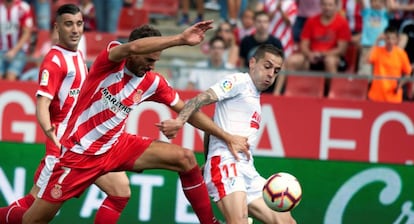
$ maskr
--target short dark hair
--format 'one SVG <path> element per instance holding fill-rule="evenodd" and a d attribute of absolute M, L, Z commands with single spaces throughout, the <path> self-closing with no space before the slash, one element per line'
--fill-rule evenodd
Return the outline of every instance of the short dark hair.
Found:
<path fill-rule="evenodd" d="M 61 6 L 57 9 L 56 17 L 58 17 L 64 14 L 70 14 L 74 15 L 80 12 L 81 12 L 79 8 L 79 7 L 74 4 L 65 4 Z"/>
<path fill-rule="evenodd" d="M 394 26 L 389 26 L 385 28 L 384 33 L 393 33 L 398 34 L 398 29 Z"/>
<path fill-rule="evenodd" d="M 283 59 L 284 59 L 284 54 L 282 50 L 275 46 L 271 44 L 261 44 L 256 50 L 253 56 L 256 60 L 258 60 L 264 57 L 265 53 L 269 53 L 274 55 L 279 56 Z"/>
<path fill-rule="evenodd" d="M 161 32 L 153 27 L 149 25 L 143 25 L 135 29 L 131 32 L 128 41 L 130 42 L 139 39 L 147 37 L 160 36 L 161 36 Z"/>
<path fill-rule="evenodd" d="M 264 11 L 258 11 L 256 12 L 255 12 L 254 16 L 254 20 L 258 19 L 256 18 L 262 15 L 264 15 L 268 17 L 270 16 Z"/>
<path fill-rule="evenodd" d="M 225 46 L 225 40 L 220 36 L 216 36 L 216 35 L 212 37 L 209 41 L 209 46 L 212 46 L 215 42 L 219 41 L 223 43 Z"/>

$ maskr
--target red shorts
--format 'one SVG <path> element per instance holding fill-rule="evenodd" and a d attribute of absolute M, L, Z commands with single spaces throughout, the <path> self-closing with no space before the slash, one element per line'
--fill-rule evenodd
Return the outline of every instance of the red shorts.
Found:
<path fill-rule="evenodd" d="M 56 146 L 53 142 L 53 141 L 48 138 L 47 138 L 45 143 L 45 147 L 46 151 L 45 156 L 41 161 L 34 175 L 34 182 L 36 185 L 39 178 L 39 177 L 45 168 L 45 160 L 51 161 L 49 159 L 45 159 L 52 156 L 56 158 L 58 158 L 59 157 L 61 153 L 61 149 L 57 147 Z"/>
<path fill-rule="evenodd" d="M 50 202 L 63 202 L 71 198 L 80 196 L 88 187 L 94 183 L 97 178 L 111 171 L 132 171 L 134 163 L 138 158 L 149 146 L 153 141 L 153 139 L 145 137 L 123 133 L 119 138 L 117 143 L 104 154 L 94 156 L 78 154 L 71 151 L 66 152 L 53 167 L 50 167 L 48 177 L 46 182 L 42 184 L 41 189 L 38 196 L 43 199 Z"/>

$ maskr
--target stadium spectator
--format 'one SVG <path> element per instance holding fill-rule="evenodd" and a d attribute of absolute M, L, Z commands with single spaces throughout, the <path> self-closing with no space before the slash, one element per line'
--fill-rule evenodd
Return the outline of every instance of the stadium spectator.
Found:
<path fill-rule="evenodd" d="M 286 69 L 289 71 L 303 71 L 307 70 L 320 71 L 324 71 L 330 74 L 335 74 L 339 71 L 344 71 L 346 68 L 346 63 L 343 57 L 347 49 L 347 46 L 351 38 L 351 33 L 346 19 L 338 13 L 338 0 L 321 0 L 321 13 L 307 20 L 302 32 L 300 46 L 300 51 L 291 55 L 286 61 Z M 327 78 L 325 91 L 329 91 L 329 80 Z"/>
<path fill-rule="evenodd" d="M 51 12 L 51 0 L 32 0 L 33 4 L 35 13 L 34 15 L 37 29 L 46 30 L 50 30 L 50 26 L 52 25 L 51 17 L 52 19 Z"/>
<path fill-rule="evenodd" d="M 236 39 L 234 34 L 232 30 L 231 24 L 227 22 L 221 22 L 216 30 L 215 35 L 221 37 L 225 42 L 225 53 L 224 51 L 223 57 L 225 61 L 233 66 L 237 66 L 239 63 L 239 53 L 240 49 L 238 44 L 236 43 Z"/>
<path fill-rule="evenodd" d="M 391 13 L 391 17 L 389 23 L 389 25 L 398 29 L 400 28 L 402 23 L 407 20 L 412 19 L 414 19 L 414 0 L 389 0 L 390 4 Z"/>
<path fill-rule="evenodd" d="M 84 27 L 85 31 L 92 31 L 96 30 L 96 19 L 94 3 L 93 4 L 92 0 L 80 0 L 80 2 L 79 7 L 82 13 L 84 20 Z"/>
<path fill-rule="evenodd" d="M 356 45 L 359 46 L 360 41 L 361 37 L 362 27 L 362 5 L 361 1 L 367 1 L 365 0 L 342 0 L 342 4 L 341 6 L 342 8 L 341 13 L 344 15 L 348 22 L 352 35 L 351 42 Z"/>
<path fill-rule="evenodd" d="M 269 32 L 275 37 L 279 39 L 282 43 L 285 56 L 286 57 L 292 54 L 295 49 L 295 42 L 293 36 L 292 26 L 296 18 L 297 14 L 297 6 L 295 0 L 261 0 L 257 5 L 256 9 L 259 11 L 264 11 L 269 14 L 270 18 Z"/>
<path fill-rule="evenodd" d="M 132 31 L 128 43 L 111 42 L 105 47 L 93 64 L 78 98 L 79 102 L 75 106 L 61 141 L 63 153 L 44 183 L 34 203 L 24 215 L 22 223 L 46 223 L 52 220 L 64 202 L 80 194 L 100 176 L 114 170 L 118 171 L 127 170 L 138 172 L 148 169 L 166 169 L 178 172 L 184 191 L 201 223 L 218 223 L 214 216 L 205 184 L 193 152 L 176 145 L 159 141 L 146 137 L 129 134 L 124 131 L 124 126 L 130 112 L 144 101 L 153 101 L 165 104 L 177 112 L 184 106 L 184 102 L 180 100 L 178 94 L 168 83 L 162 75 L 151 71 L 154 67 L 155 62 L 159 60 L 162 50 L 173 46 L 198 44 L 203 40 L 205 32 L 211 28 L 212 21 L 205 21 L 194 25 L 177 35 L 161 37 L 159 31 L 147 25 L 143 26 Z M 225 139 L 231 147 L 247 150 L 247 143 L 244 137 L 230 135 L 215 125 L 210 118 L 200 112 L 193 117 L 193 124 L 207 132 Z"/>
<path fill-rule="evenodd" d="M 215 36 L 209 42 L 209 59 L 199 62 L 195 64 L 194 68 L 190 69 L 187 87 L 186 90 L 199 90 L 203 91 L 208 89 L 209 87 L 227 74 L 230 73 L 230 69 L 236 68 L 227 62 L 223 60 L 223 56 L 225 48 L 225 42 L 221 37 Z"/>
<path fill-rule="evenodd" d="M 241 21 L 240 25 L 236 25 L 238 26 L 233 29 L 233 32 L 236 40 L 236 44 L 239 45 L 241 44 L 241 40 L 246 36 L 253 34 L 255 32 L 254 21 L 254 11 L 250 9 L 246 9 L 242 14 Z"/>
<path fill-rule="evenodd" d="M 194 24 L 203 20 L 204 16 L 204 1 L 202 0 L 195 0 L 196 2 L 196 7 L 197 15 L 195 19 L 190 23 L 189 8 L 190 10 L 190 0 L 181 0 L 181 18 L 178 23 L 179 26 L 187 26 L 191 24 Z"/>
<path fill-rule="evenodd" d="M 378 37 L 375 46 L 373 46 L 369 55 L 369 61 L 373 66 L 373 74 L 375 78 L 372 80 L 368 96 L 369 99 L 373 101 L 384 102 L 398 103 L 402 102 L 402 97 L 403 95 L 402 86 L 407 82 L 400 77 L 406 76 L 410 76 L 412 69 L 406 52 L 398 46 L 398 30 L 393 27 L 387 27 L 384 32 L 384 34 Z M 383 46 L 379 45 L 382 41 L 385 42 Z"/>
<path fill-rule="evenodd" d="M 371 47 L 375 45 L 377 38 L 382 34 L 389 23 L 388 11 L 384 0 L 370 0 L 370 6 L 366 6 L 363 0 L 358 0 L 362 8 L 362 14 L 363 22 L 361 38 L 361 50 L 359 63 L 358 74 L 365 75 L 372 75 L 372 67 L 370 63 L 367 63 Z"/>
<path fill-rule="evenodd" d="M 123 1 L 121 0 L 107 0 L 103 1 L 99 0 L 93 0 L 93 4 L 95 9 L 96 23 L 97 30 L 101 32 L 106 32 L 115 33 L 117 29 L 118 24 L 118 20 L 121 9 L 123 5 Z"/>
<path fill-rule="evenodd" d="M 240 66 L 244 68 L 248 68 L 250 59 L 254 54 L 257 48 L 262 44 L 271 44 L 280 49 L 284 49 L 283 48 L 281 41 L 269 33 L 269 15 L 262 11 L 255 13 L 254 22 L 256 30 L 254 34 L 244 37 L 242 41 L 240 47 Z M 274 82 L 272 86 L 264 91 L 264 93 L 276 94 L 278 95 L 282 89 L 275 88 L 277 82 Z"/>
<path fill-rule="evenodd" d="M 298 43 L 300 42 L 301 33 L 303 29 L 303 27 L 307 19 L 316 15 L 320 13 L 321 10 L 320 5 L 320 1 L 322 0 L 296 0 L 297 6 L 298 7 L 297 16 L 294 22 L 293 27 L 293 37 L 295 42 Z"/>
<path fill-rule="evenodd" d="M 25 66 L 27 58 L 27 52 L 32 30 L 34 25 L 31 8 L 29 4 L 20 0 L 6 0 L 4 1 L 0 1 L 0 64 L 0 79 L 12 81 L 16 80 L 23 70 Z"/>
<path fill-rule="evenodd" d="M 188 101 L 176 119 L 162 121 L 164 128 L 163 132 L 167 137 L 175 135 L 191 115 L 206 105 L 215 104 L 215 111 L 213 120 L 222 128 L 238 135 L 247 136 L 250 144 L 250 150 L 240 152 L 229 149 L 223 141 L 210 135 L 206 164 L 204 170 L 204 178 L 211 196 L 226 219 L 226 223 L 248 223 L 248 215 L 252 215 L 263 223 L 275 223 L 292 224 L 296 223 L 289 212 L 278 213 L 270 209 L 264 202 L 262 195 L 263 186 L 266 181 L 257 171 L 251 158 L 251 152 L 255 150 L 257 143 L 261 116 L 260 93 L 270 86 L 275 80 L 283 65 L 283 51 L 270 44 L 266 44 L 258 47 L 253 56 L 249 61 L 249 73 L 234 73 L 222 79 L 205 91 Z"/>

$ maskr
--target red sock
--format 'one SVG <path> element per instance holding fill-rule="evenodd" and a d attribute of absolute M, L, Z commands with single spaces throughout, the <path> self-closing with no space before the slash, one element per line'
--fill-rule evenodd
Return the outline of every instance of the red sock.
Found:
<path fill-rule="evenodd" d="M 95 219 L 94 224 L 116 224 L 119 218 L 122 211 L 125 207 L 129 200 L 129 197 L 128 197 L 107 196 L 107 197 L 102 204 L 98 210 Z"/>
<path fill-rule="evenodd" d="M 7 207 L 0 208 L 0 223 L 13 224 L 18 224 L 22 223 L 22 219 L 23 215 L 28 208 L 32 205 L 35 199 L 31 194 L 29 194 L 24 197 L 12 203 L 12 204 Z"/>
<path fill-rule="evenodd" d="M 182 185 L 183 190 L 186 197 L 190 203 L 199 220 L 201 224 L 207 224 L 218 223 L 214 216 L 209 197 L 208 192 L 201 173 L 200 169 L 197 164 L 194 168 L 186 172 L 180 172 L 179 174 Z"/>

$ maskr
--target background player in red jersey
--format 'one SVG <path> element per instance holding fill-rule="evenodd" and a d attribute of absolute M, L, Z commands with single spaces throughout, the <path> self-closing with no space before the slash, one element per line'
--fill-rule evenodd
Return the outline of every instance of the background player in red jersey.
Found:
<path fill-rule="evenodd" d="M 150 138 L 129 134 L 124 131 L 125 122 L 130 112 L 144 101 L 152 101 L 162 103 L 169 106 L 175 111 L 180 111 L 184 105 L 178 94 L 168 83 L 162 75 L 151 71 L 159 58 L 162 50 L 174 46 L 199 44 L 204 38 L 205 32 L 211 28 L 212 21 L 204 21 L 187 28 L 182 34 L 164 37 L 160 37 L 160 32 L 149 26 L 140 27 L 132 32 L 128 43 L 124 44 L 115 41 L 110 43 L 95 60 L 79 96 L 79 101 L 74 108 L 61 142 L 65 153 L 61 157 L 47 177 L 47 181 L 43 184 L 36 200 L 24 216 L 23 223 L 46 223 L 52 220 L 58 210 L 66 200 L 78 196 L 100 176 L 110 171 L 121 170 L 141 171 L 147 169 L 166 169 L 178 172 L 184 192 L 201 223 L 217 223 L 214 217 L 207 191 L 193 152 L 176 145 L 154 140 Z M 247 140 L 243 137 L 230 135 L 215 125 L 211 119 L 202 113 L 195 113 L 191 120 L 192 124 L 201 129 L 226 141 L 230 147 L 247 151 Z"/>
<path fill-rule="evenodd" d="M 41 127 L 47 137 L 46 144 L 46 154 L 35 173 L 34 184 L 29 194 L 11 204 L 10 206 L 0 209 L 0 223 L 20 223 L 24 212 L 31 206 L 42 184 L 50 171 L 47 167 L 53 167 L 61 153 L 59 140 L 63 134 L 72 111 L 73 107 L 77 101 L 79 92 L 88 72 L 85 63 L 84 58 L 78 47 L 79 42 L 83 33 L 83 22 L 82 15 L 78 7 L 74 5 L 63 5 L 58 9 L 55 27 L 59 36 L 57 45 L 53 46 L 44 59 L 40 68 L 39 88 L 36 94 L 37 96 L 36 116 Z M 121 212 L 126 205 L 130 196 L 129 180 L 124 172 L 117 172 L 115 173 L 109 173 L 99 178 L 96 182 L 97 186 L 108 194 L 102 205 L 98 210 L 95 220 L 97 224 L 102 223 L 107 224 L 116 222 L 119 218 Z"/>

